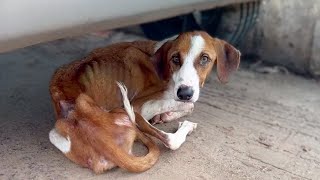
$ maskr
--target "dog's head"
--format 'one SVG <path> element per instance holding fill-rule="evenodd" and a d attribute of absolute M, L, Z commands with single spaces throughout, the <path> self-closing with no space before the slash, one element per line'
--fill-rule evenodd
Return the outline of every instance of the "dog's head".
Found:
<path fill-rule="evenodd" d="M 210 35 L 205 32 L 195 31 L 197 32 L 189 32 L 181 34 L 157 43 L 155 49 L 155 53 L 153 61 L 160 77 L 167 81 L 171 81 L 173 85 L 173 95 L 174 100 L 194 102 L 198 100 L 200 91 L 200 87 L 203 87 L 205 81 L 215 63 L 217 64 L 217 76 L 221 83 L 226 83 L 230 74 L 238 68 L 240 61 L 240 52 L 231 45 L 224 41 L 210 36 Z"/>

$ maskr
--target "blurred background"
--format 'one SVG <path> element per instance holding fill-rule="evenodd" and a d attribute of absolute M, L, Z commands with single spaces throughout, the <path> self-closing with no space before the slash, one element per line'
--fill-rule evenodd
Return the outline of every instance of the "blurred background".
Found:
<path fill-rule="evenodd" d="M 262 61 L 270 64 L 283 66 L 294 72 L 301 74 L 315 76 L 320 76 L 320 58 L 319 54 L 320 46 L 320 29 L 320 10 L 320 1 L 316 0 L 305 1 L 293 0 L 288 1 L 270 0 L 264 1 L 252 1 L 236 4 L 232 4 L 228 6 L 216 8 L 211 10 L 202 11 L 156 22 L 144 24 L 141 27 L 145 35 L 149 38 L 158 40 L 179 32 L 197 29 L 204 30 L 217 37 L 227 40 L 238 47 L 246 58 L 257 61 Z"/>
<path fill-rule="evenodd" d="M 113 30 L 125 27 L 128 31 L 150 39 L 159 40 L 181 32 L 195 30 L 204 30 L 212 35 L 227 40 L 241 49 L 243 55 L 255 61 L 259 61 L 282 66 L 296 73 L 315 77 L 320 75 L 319 48 L 320 25 L 319 20 L 320 14 L 319 10 L 320 2 L 316 0 L 301 1 L 297 0 L 283 1 L 273 0 L 190 0 L 150 1 L 146 0 L 132 1 L 120 0 L 115 2 L 98 0 L 90 2 L 72 0 L 67 2 L 61 0 L 52 2 L 40 2 L 33 0 L 26 2 L 15 0 L 10 1 L 2 0 L 0 8 L 0 20 L 2 24 L 0 31 L 0 52 L 3 52 L 39 43 L 92 32 L 106 30 Z"/>

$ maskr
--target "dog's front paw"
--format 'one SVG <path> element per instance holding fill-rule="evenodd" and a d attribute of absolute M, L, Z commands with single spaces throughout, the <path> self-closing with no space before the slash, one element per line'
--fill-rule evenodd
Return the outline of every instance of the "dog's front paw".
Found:
<path fill-rule="evenodd" d="M 163 113 L 155 116 L 150 120 L 150 122 L 152 125 L 165 123 L 168 122 L 169 122 L 176 119 L 180 117 L 180 113 L 179 115 L 180 112 L 165 112 L 167 113 Z"/>
<path fill-rule="evenodd" d="M 179 129 L 182 128 L 190 129 L 189 130 L 188 135 L 190 135 L 193 131 L 194 130 L 196 129 L 198 124 L 196 123 L 191 122 L 186 120 L 186 121 L 183 122 L 179 122 Z"/>
<path fill-rule="evenodd" d="M 163 122 L 161 118 L 161 115 L 160 114 L 155 116 L 150 120 L 149 119 L 150 124 L 154 125 L 157 124 L 162 124 Z"/>

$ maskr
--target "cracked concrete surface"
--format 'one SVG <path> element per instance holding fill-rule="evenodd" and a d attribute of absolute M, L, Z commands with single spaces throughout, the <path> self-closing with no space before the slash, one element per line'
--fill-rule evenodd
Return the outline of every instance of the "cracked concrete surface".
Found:
<path fill-rule="evenodd" d="M 243 68 L 238 71 L 226 85 L 219 84 L 213 74 L 205 88 L 202 90 L 200 100 L 196 103 L 194 112 L 190 117 L 182 118 L 198 123 L 198 128 L 187 139 L 186 143 L 177 151 L 170 151 L 159 143 L 161 150 L 161 155 L 157 164 L 147 172 L 139 174 L 131 174 L 118 168 L 97 176 L 87 169 L 82 168 L 72 163 L 61 154 L 48 140 L 48 133 L 54 124 L 53 113 L 48 91 L 48 82 L 55 68 L 71 60 L 81 58 L 93 48 L 116 41 L 140 39 L 139 37 L 131 36 L 120 33 L 114 33 L 111 38 L 95 36 L 86 36 L 74 39 L 65 39 L 22 49 L 0 55 L 0 167 L 0 179 L 150 179 L 320 179 L 320 86 L 318 82 L 293 75 L 271 74 L 259 74 Z M 178 121 L 157 126 L 168 131 L 174 131 L 178 125 Z M 145 150 L 139 144 L 134 150 L 141 154 Z"/>

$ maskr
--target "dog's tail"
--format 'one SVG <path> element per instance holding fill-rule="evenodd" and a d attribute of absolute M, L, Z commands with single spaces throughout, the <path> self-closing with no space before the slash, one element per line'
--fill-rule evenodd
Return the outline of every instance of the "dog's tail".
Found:
<path fill-rule="evenodd" d="M 159 149 L 155 143 L 148 137 L 137 128 L 136 127 L 137 139 L 141 140 L 144 145 L 148 148 L 148 154 L 143 157 L 127 156 L 129 157 L 123 158 L 119 158 L 120 161 L 116 162 L 117 165 L 132 172 L 142 172 L 150 168 L 155 164 L 159 157 L 160 153 Z M 133 108 L 131 105 L 129 99 L 128 101 L 127 89 L 125 85 L 123 83 L 117 82 L 117 84 L 121 92 L 123 100 L 124 108 L 132 122 L 135 126 L 135 119 L 138 118 L 143 118 L 142 116 L 134 112 Z M 116 156 L 123 157 L 120 152 L 116 152 Z"/>
<path fill-rule="evenodd" d="M 135 124 L 135 116 L 133 108 L 130 103 L 129 99 L 128 98 L 128 94 L 126 86 L 122 83 L 117 81 L 118 82 L 116 82 L 121 92 L 123 101 L 124 108 L 133 124 Z"/>

